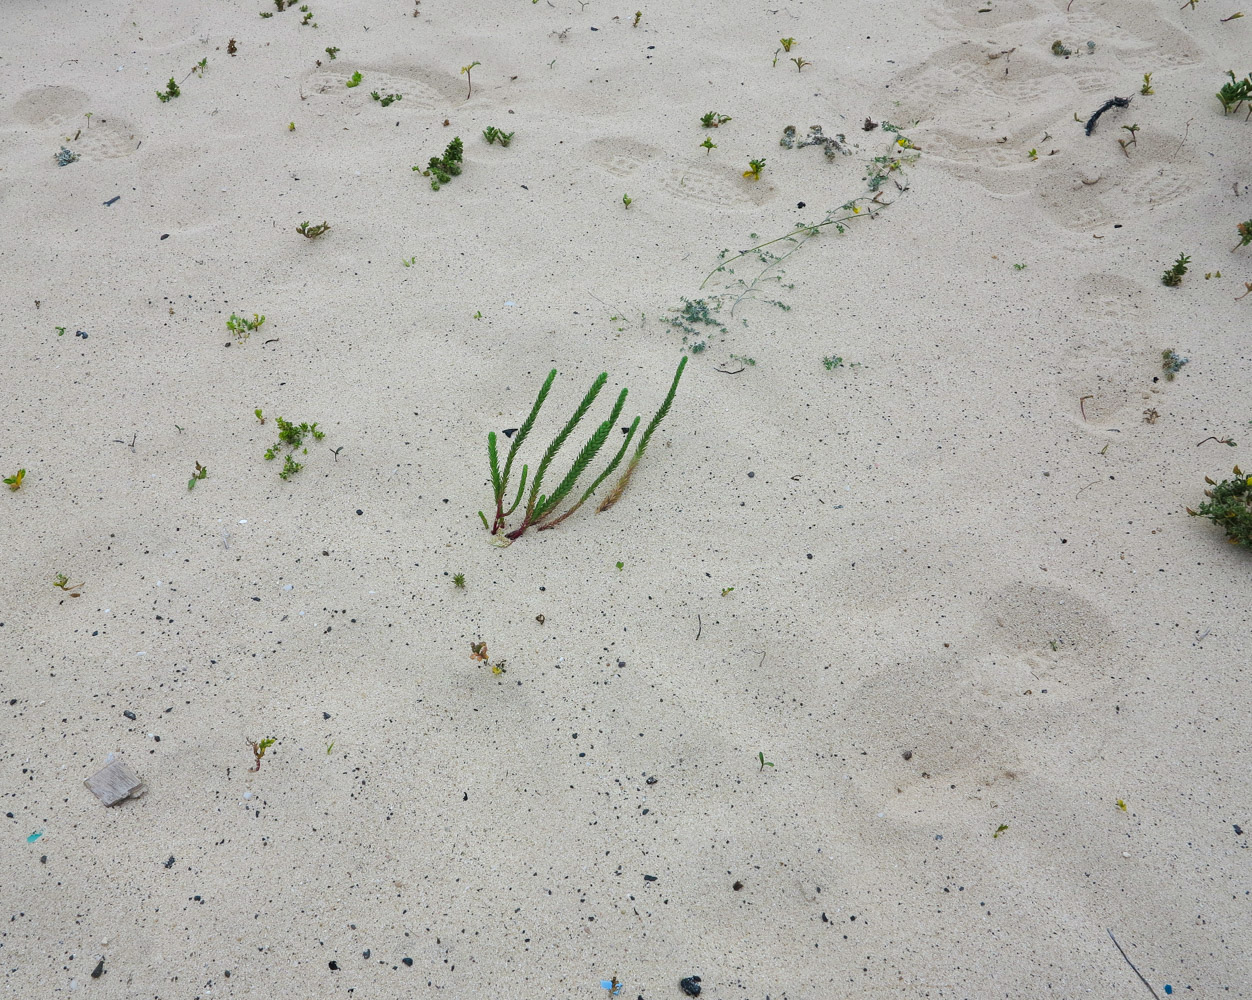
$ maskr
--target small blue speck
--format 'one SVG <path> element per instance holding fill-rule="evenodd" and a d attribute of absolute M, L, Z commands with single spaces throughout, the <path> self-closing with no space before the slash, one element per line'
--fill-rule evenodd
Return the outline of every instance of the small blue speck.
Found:
<path fill-rule="evenodd" d="M 1164 985 L 1164 990 L 1167 995 L 1172 995 L 1173 991 L 1172 985 L 1168 984 Z"/>

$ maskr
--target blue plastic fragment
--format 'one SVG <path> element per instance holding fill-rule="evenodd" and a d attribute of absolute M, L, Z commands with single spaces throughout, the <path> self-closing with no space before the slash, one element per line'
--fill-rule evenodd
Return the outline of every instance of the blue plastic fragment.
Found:
<path fill-rule="evenodd" d="M 1167 995 L 1172 995 L 1173 991 L 1172 985 L 1168 984 L 1164 985 L 1164 990 Z"/>
<path fill-rule="evenodd" d="M 39 838 L 43 836 L 44 831 L 40 830 L 35 832 L 31 834 L 27 837 L 27 844 L 36 842 Z"/>
<path fill-rule="evenodd" d="M 620 996 L 624 985 L 622 982 L 611 981 L 607 980 L 600 980 L 600 987 L 609 991 L 610 996 Z"/>

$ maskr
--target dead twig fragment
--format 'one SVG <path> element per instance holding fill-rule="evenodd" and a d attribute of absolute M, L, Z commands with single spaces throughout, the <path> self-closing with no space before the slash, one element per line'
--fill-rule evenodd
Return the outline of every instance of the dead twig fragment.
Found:
<path fill-rule="evenodd" d="M 1085 414 L 1085 400 L 1087 399 L 1094 398 L 1094 395 L 1089 394 L 1080 398 L 1080 409 L 1084 422 L 1088 421 Z"/>
<path fill-rule="evenodd" d="M 1118 950 L 1139 979 L 1149 990 L 1156 1000 L 1160 1000 L 1154 989 L 1142 975 L 1134 964 L 1129 958 L 1116 939 L 1110 929 L 1106 928 L 1109 935 Z"/>

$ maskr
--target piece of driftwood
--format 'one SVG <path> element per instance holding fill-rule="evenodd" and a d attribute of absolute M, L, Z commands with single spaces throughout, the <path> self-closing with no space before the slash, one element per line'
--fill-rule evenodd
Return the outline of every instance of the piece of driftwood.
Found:
<path fill-rule="evenodd" d="M 96 795 L 105 806 L 112 806 L 130 797 L 142 794 L 143 782 L 129 766 L 120 758 L 115 758 L 99 771 L 84 780 L 84 785 Z"/>

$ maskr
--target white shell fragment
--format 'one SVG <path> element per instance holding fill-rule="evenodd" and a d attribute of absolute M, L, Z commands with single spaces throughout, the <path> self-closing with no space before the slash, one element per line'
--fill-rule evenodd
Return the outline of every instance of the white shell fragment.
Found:
<path fill-rule="evenodd" d="M 84 785 L 96 795 L 105 806 L 112 806 L 126 799 L 141 793 L 143 782 L 125 762 L 119 758 L 113 760 L 93 775 L 84 780 Z"/>

